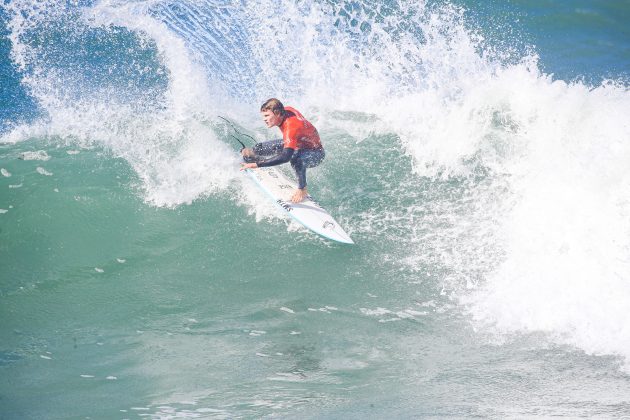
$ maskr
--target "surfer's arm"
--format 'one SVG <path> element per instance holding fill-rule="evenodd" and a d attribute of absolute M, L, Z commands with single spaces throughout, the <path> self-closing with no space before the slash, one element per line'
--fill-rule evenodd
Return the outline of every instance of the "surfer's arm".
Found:
<path fill-rule="evenodd" d="M 281 153 L 275 156 L 268 159 L 257 162 L 257 167 L 263 167 L 274 166 L 285 163 L 290 161 L 294 153 L 294 148 L 283 148 Z"/>

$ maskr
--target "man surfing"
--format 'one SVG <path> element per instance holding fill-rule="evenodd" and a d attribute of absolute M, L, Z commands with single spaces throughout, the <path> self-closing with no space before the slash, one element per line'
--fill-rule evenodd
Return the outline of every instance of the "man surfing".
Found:
<path fill-rule="evenodd" d="M 260 111 L 263 119 L 268 128 L 278 126 L 284 138 L 275 140 L 258 143 L 251 148 L 244 148 L 241 152 L 246 162 L 242 164 L 242 169 L 272 166 L 290 162 L 298 178 L 298 188 L 294 193 L 291 199 L 292 203 L 299 203 L 307 197 L 306 168 L 316 167 L 323 161 L 325 154 L 319 135 L 315 127 L 303 117 L 301 113 L 292 107 L 285 107 L 278 99 L 270 98 L 262 105 Z"/>

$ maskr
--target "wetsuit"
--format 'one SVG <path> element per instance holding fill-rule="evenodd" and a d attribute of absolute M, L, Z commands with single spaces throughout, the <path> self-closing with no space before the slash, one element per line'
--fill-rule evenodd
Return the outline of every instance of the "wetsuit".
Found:
<path fill-rule="evenodd" d="M 255 160 L 259 167 L 272 166 L 290 162 L 298 178 L 298 187 L 303 190 L 306 186 L 306 168 L 311 168 L 319 165 L 326 156 L 317 131 L 314 126 L 303 117 L 300 112 L 291 107 L 285 107 L 286 117 L 279 127 L 283 135 L 283 139 L 274 140 L 256 144 L 252 149 L 256 156 Z M 266 156 L 273 156 L 266 159 L 261 159 Z"/>

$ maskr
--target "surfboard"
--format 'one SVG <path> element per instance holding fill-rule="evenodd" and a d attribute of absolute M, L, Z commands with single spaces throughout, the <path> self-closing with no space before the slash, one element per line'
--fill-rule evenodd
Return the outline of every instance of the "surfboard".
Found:
<path fill-rule="evenodd" d="M 274 167 L 261 167 L 263 168 L 245 169 L 245 172 L 255 183 L 280 209 L 302 225 L 316 233 L 328 239 L 347 244 L 355 244 L 350 237 L 331 215 L 323 208 L 309 195 L 301 203 L 291 203 L 291 197 L 297 187 L 295 183 L 291 181 L 280 171 Z"/>

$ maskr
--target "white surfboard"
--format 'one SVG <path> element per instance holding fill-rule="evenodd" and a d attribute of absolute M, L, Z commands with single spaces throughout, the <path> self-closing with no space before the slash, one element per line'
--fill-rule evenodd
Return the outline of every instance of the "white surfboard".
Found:
<path fill-rule="evenodd" d="M 257 186 L 285 212 L 289 214 L 295 220 L 316 233 L 329 239 L 339 242 L 349 244 L 355 244 L 352 240 L 339 224 L 334 220 L 332 216 L 317 203 L 313 199 L 310 195 L 299 203 L 291 203 L 291 197 L 297 187 L 295 183 L 286 178 L 286 176 L 275 167 L 262 167 L 264 168 L 246 169 L 245 171 L 255 182 Z"/>

